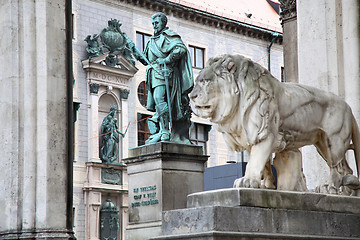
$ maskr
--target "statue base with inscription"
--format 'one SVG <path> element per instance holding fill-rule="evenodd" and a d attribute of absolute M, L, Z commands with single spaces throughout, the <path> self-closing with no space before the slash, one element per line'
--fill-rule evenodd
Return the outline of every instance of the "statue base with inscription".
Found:
<path fill-rule="evenodd" d="M 153 144 L 147 145 L 135 148 L 129 150 L 129 157 L 124 161 L 127 165 L 129 188 L 129 222 L 126 231 L 126 239 L 131 240 L 140 240 L 161 235 L 162 215 L 163 211 L 186 208 L 187 202 L 187 195 L 204 190 L 204 165 L 208 157 L 203 154 L 203 150 L 201 146 L 188 145 L 166 142 L 160 142 Z"/>
<path fill-rule="evenodd" d="M 207 240 L 247 240 L 254 239 L 258 240 L 279 239 L 285 240 L 294 239 L 337 239 L 360 239 L 360 198 L 310 193 L 303 193 L 256 189 L 224 189 L 192 194 L 188 196 L 188 208 L 163 212 L 162 229 L 162 236 L 151 238 L 153 240 L 178 239 Z"/>

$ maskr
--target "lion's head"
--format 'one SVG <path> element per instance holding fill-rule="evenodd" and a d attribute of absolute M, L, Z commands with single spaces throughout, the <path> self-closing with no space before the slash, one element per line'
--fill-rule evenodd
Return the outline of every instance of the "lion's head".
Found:
<path fill-rule="evenodd" d="M 190 94 L 195 113 L 201 117 L 207 118 L 212 122 L 222 125 L 227 124 L 227 122 L 235 121 L 239 123 L 246 132 L 249 143 L 259 141 L 259 138 L 267 134 L 266 130 L 267 120 L 266 116 L 269 114 L 269 104 L 271 97 L 271 92 L 264 92 L 259 85 L 268 85 L 267 81 L 260 80 L 262 77 L 267 76 L 273 78 L 267 70 L 258 64 L 251 61 L 251 60 L 240 55 L 224 55 L 209 59 L 206 67 L 201 71 L 196 79 L 194 88 Z M 267 90 L 272 87 L 266 86 Z"/>
<path fill-rule="evenodd" d="M 227 58 L 225 57 L 212 58 L 209 60 L 207 65 L 199 74 L 195 81 L 195 86 L 190 95 L 198 114 L 204 118 L 208 118 L 214 122 L 219 122 L 228 116 L 232 109 L 233 105 L 237 105 L 237 101 L 233 96 L 239 93 L 238 86 L 234 80 L 234 75 L 237 69 L 235 62 L 231 58 Z M 236 101 L 235 103 L 229 104 L 229 101 Z M 222 84 L 226 82 L 228 84 Z"/>

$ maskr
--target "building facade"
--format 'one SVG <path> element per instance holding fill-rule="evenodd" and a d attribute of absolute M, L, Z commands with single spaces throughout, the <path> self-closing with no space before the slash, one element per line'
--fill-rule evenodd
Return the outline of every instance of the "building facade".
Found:
<path fill-rule="evenodd" d="M 100 155 L 101 125 L 111 108 L 115 104 L 119 130 L 127 134 L 119 139 L 119 163 L 128 156 L 127 149 L 143 145 L 149 134 L 145 119 L 153 114 L 144 107 L 146 96 L 145 74 L 146 68 L 139 62 L 134 62 L 119 54 L 118 64 L 114 67 L 110 67 L 105 64 L 107 53 L 90 59 L 86 50 L 87 44 L 84 40 L 88 35 L 100 34 L 108 25 L 108 20 L 117 19 L 121 24 L 121 31 L 134 41 L 139 49 L 143 49 L 148 39 L 153 33 L 150 17 L 157 12 L 164 12 L 168 17 L 168 27 L 180 35 L 188 48 L 192 59 L 194 78 L 200 72 L 209 58 L 223 54 L 241 54 L 270 69 L 275 78 L 281 79 L 283 62 L 282 38 L 278 10 L 279 4 L 275 1 L 258 0 L 249 5 L 248 1 L 239 1 L 232 7 L 229 0 L 218 3 L 211 1 L 162 1 L 77 0 L 73 2 L 73 53 L 74 91 L 74 105 L 78 109 L 74 126 L 74 230 L 78 239 L 89 239 L 100 238 L 101 212 L 102 206 L 109 199 L 118 208 L 120 230 L 118 234 L 119 239 L 124 239 L 128 211 L 127 200 L 128 192 L 126 166 L 103 163 Z M 190 137 L 193 143 L 204 146 L 204 153 L 210 156 L 206 167 L 212 167 L 229 163 L 246 161 L 246 153 L 235 153 L 228 150 L 221 136 L 209 121 L 193 116 Z"/>

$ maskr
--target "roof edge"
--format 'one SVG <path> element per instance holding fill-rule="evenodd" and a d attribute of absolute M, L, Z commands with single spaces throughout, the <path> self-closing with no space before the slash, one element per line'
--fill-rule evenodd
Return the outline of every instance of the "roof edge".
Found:
<path fill-rule="evenodd" d="M 279 35 L 276 39 L 275 43 L 282 44 L 283 38 L 282 32 L 265 28 L 257 26 L 247 23 L 231 19 L 221 16 L 200 10 L 186 6 L 173 2 L 165 0 L 91 0 L 101 3 L 107 3 L 118 6 L 124 4 L 131 4 L 135 6 L 151 10 L 157 12 L 162 12 L 168 15 L 172 14 L 173 16 L 198 23 L 217 28 L 227 31 L 255 38 L 266 41 L 272 41 L 274 35 Z"/>

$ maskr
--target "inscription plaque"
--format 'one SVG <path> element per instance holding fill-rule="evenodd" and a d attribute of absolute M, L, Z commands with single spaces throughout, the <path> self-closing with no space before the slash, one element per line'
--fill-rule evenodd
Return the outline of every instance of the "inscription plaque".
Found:
<path fill-rule="evenodd" d="M 148 186 L 136 188 L 132 189 L 134 194 L 133 199 L 136 201 L 131 204 L 132 207 L 148 206 L 152 205 L 159 204 L 159 201 L 157 197 L 156 190 L 156 185 L 150 185 L 152 186 Z"/>
<path fill-rule="evenodd" d="M 112 168 L 102 168 L 101 173 L 102 183 L 103 183 L 111 184 L 122 185 L 122 171 L 120 170 L 116 170 Z"/>

